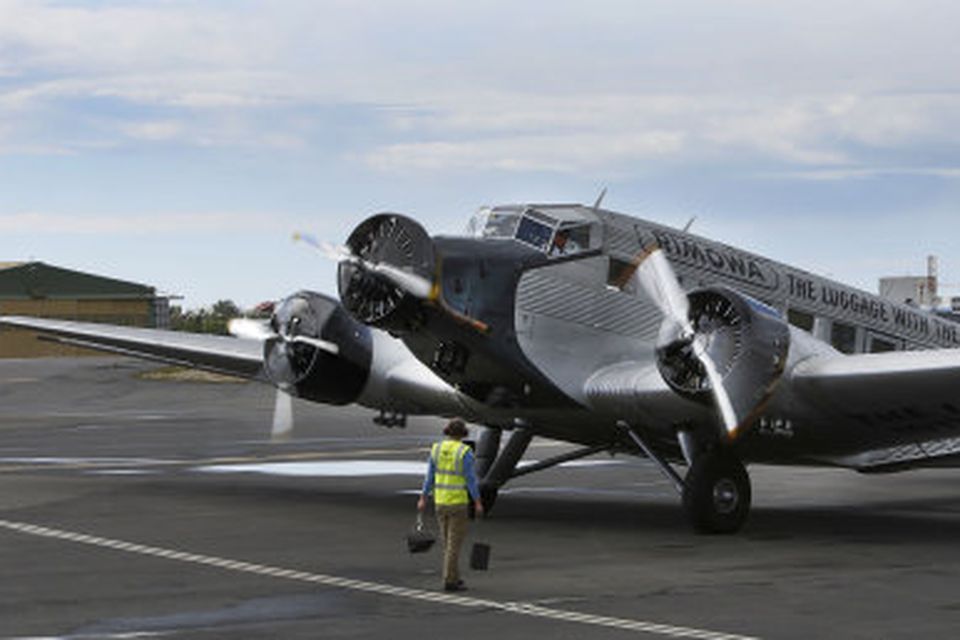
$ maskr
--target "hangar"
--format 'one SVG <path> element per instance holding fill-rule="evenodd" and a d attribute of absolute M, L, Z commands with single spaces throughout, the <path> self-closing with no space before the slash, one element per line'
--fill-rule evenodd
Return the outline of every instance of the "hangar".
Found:
<path fill-rule="evenodd" d="M 151 286 L 59 267 L 36 261 L 24 262 L 0 262 L 0 315 L 20 315 L 147 327 L 169 328 L 169 297 L 157 295 L 156 289 Z M 16 329 L 0 330 L 0 358 L 16 358 L 92 354 L 97 353 L 36 339 L 35 332 Z"/>

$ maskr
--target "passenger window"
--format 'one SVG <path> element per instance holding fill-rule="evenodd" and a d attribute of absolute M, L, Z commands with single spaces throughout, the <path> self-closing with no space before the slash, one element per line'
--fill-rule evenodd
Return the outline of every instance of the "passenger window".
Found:
<path fill-rule="evenodd" d="M 622 290 L 636 269 L 633 263 L 611 257 L 609 262 L 607 284 Z"/>
<path fill-rule="evenodd" d="M 898 345 L 895 339 L 886 337 L 882 337 L 871 333 L 868 340 L 869 344 L 868 351 L 871 353 L 883 353 L 898 350 Z"/>
<path fill-rule="evenodd" d="M 881 353 L 895 351 L 897 346 L 892 342 L 878 338 L 872 338 L 870 346 L 870 353 Z"/>
<path fill-rule="evenodd" d="M 832 324 L 831 331 L 831 343 L 834 348 L 844 353 L 851 354 L 856 352 L 856 329 L 854 326 L 834 321 Z"/>
<path fill-rule="evenodd" d="M 791 308 L 787 312 L 787 319 L 789 324 L 803 330 L 812 333 L 814 325 L 814 317 L 812 314 Z"/>

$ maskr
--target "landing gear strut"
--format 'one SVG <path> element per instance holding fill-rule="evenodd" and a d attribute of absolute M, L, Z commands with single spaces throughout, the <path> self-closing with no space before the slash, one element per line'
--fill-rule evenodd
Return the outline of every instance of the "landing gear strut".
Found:
<path fill-rule="evenodd" d="M 751 489 L 749 477 L 742 463 L 735 456 L 723 451 L 712 451 L 701 454 L 695 459 L 684 480 L 682 502 L 687 515 L 696 530 L 702 533 L 731 533 L 741 529 L 749 513 L 751 500 Z"/>
<path fill-rule="evenodd" d="M 488 479 L 488 475 L 494 463 L 498 457 L 501 439 L 501 430 L 484 426 L 480 433 L 476 448 L 476 473 L 480 481 L 480 494 L 485 513 L 489 513 L 495 503 L 498 493 L 498 486 Z"/>
<path fill-rule="evenodd" d="M 751 500 L 751 489 L 749 477 L 742 463 L 730 452 L 721 448 L 695 451 L 689 436 L 681 433 L 681 444 L 685 457 L 689 455 L 693 458 L 686 476 L 681 479 L 669 462 L 648 445 L 640 429 L 621 423 L 626 434 L 658 467 L 680 493 L 686 515 L 696 531 L 703 533 L 734 533 L 743 526 L 749 513 Z"/>
<path fill-rule="evenodd" d="M 533 437 L 533 432 L 526 428 L 517 428 L 510 433 L 504 446 L 500 449 L 500 430 L 492 428 L 485 428 L 481 431 L 476 447 L 476 471 L 480 479 L 479 488 L 485 513 L 489 513 L 497 498 L 499 490 L 508 480 L 553 467 L 563 463 L 593 455 L 600 452 L 609 450 L 609 445 L 590 446 L 567 452 L 533 463 L 518 467 L 518 463 L 526 451 Z"/>
<path fill-rule="evenodd" d="M 492 508 L 497 498 L 499 488 L 511 478 L 515 471 L 518 463 L 526 451 L 533 437 L 533 433 L 526 429 L 519 428 L 511 432 L 504 447 L 493 457 L 488 467 L 480 477 L 480 487 L 481 499 L 486 513 Z M 481 436 L 480 445 L 484 445 L 486 431 Z M 478 457 L 485 457 L 486 451 L 478 451 Z M 495 440 L 499 446 L 499 436 Z M 491 436 L 490 440 L 491 446 L 494 440 Z M 477 447 L 482 449 L 486 447 Z"/>

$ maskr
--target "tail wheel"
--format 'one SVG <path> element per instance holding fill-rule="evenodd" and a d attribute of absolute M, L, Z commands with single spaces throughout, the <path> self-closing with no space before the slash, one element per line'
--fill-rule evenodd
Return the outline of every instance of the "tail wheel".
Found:
<path fill-rule="evenodd" d="M 709 452 L 701 455 L 695 460 L 686 476 L 683 494 L 683 505 L 688 517 L 696 530 L 702 533 L 732 533 L 738 531 L 743 525 L 749 513 L 751 500 L 751 489 L 749 477 L 742 463 L 735 457 L 724 452 Z"/>

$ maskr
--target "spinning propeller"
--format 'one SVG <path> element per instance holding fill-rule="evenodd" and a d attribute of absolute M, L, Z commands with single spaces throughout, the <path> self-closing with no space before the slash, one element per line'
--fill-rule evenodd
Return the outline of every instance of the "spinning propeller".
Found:
<path fill-rule="evenodd" d="M 339 353 L 338 345 L 320 338 L 320 325 L 309 303 L 301 297 L 293 296 L 283 301 L 268 322 L 246 318 L 231 319 L 227 330 L 236 337 L 261 341 L 264 346 L 264 368 L 269 378 L 277 387 L 271 434 L 272 440 L 282 440 L 288 438 L 293 428 L 292 397 L 290 393 L 308 374 L 321 351 L 335 355 Z"/>
<path fill-rule="evenodd" d="M 374 246 L 366 245 L 357 252 L 344 245 L 337 245 L 323 241 L 319 241 L 311 235 L 297 232 L 293 236 L 294 241 L 301 241 L 319 250 L 328 258 L 341 264 L 354 265 L 366 272 L 382 276 L 392 284 L 402 291 L 419 299 L 430 300 L 435 298 L 437 294 L 432 280 L 419 275 L 409 269 L 405 269 L 379 260 L 374 251 Z"/>
<path fill-rule="evenodd" d="M 747 420 L 746 416 L 754 404 L 752 398 L 742 398 L 735 395 L 738 390 L 729 389 L 724 378 L 739 354 L 734 352 L 740 342 L 736 333 L 740 320 L 727 300 L 719 297 L 708 304 L 698 304 L 691 312 L 691 300 L 683 290 L 663 252 L 657 245 L 638 257 L 634 276 L 643 290 L 665 317 L 657 349 L 658 363 L 668 383 L 677 390 L 688 395 L 702 397 L 706 391 L 711 394 L 726 436 L 731 441 Z M 735 408 L 735 400 L 741 400 L 736 406 L 742 407 L 740 412 Z"/>
<path fill-rule="evenodd" d="M 345 308 L 356 318 L 365 324 L 399 333 L 417 326 L 421 318 L 423 304 L 433 307 L 459 323 L 485 333 L 490 329 L 484 322 L 466 315 L 451 307 L 444 301 L 439 285 L 438 264 L 433 241 L 422 226 L 411 218 L 399 214 L 385 213 L 372 216 L 359 225 L 350 235 L 345 246 L 319 241 L 309 234 L 295 233 L 294 240 L 303 242 L 317 249 L 327 257 L 338 262 L 340 298 Z"/>

